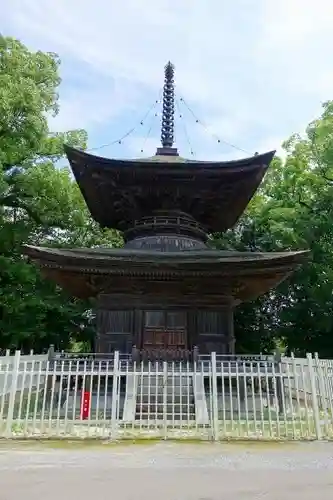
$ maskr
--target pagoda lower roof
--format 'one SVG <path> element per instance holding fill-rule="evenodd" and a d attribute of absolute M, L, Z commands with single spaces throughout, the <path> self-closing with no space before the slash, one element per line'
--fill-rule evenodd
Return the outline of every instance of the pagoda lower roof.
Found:
<path fill-rule="evenodd" d="M 109 294 L 113 288 L 113 281 L 118 284 L 121 279 L 153 280 L 167 281 L 186 279 L 199 282 L 205 281 L 209 283 L 215 282 L 215 293 L 230 293 L 237 303 L 252 299 L 266 292 L 277 285 L 288 276 L 306 259 L 308 251 L 263 253 L 255 252 L 236 252 L 213 250 L 195 250 L 175 252 L 159 252 L 140 250 L 99 248 L 91 249 L 78 249 L 50 248 L 31 246 L 26 245 L 23 249 L 24 253 L 34 262 L 40 266 L 45 276 L 51 279 L 75 296 L 81 298 L 93 297 L 101 293 L 105 293 L 106 282 Z M 97 279 L 91 281 L 92 276 Z"/>
<path fill-rule="evenodd" d="M 187 160 L 178 156 L 155 156 L 147 159 L 127 160 L 109 159 L 92 155 L 65 145 L 65 151 L 77 182 L 92 216 L 101 226 L 124 231 L 134 226 L 134 222 L 152 214 L 159 210 L 170 210 L 189 214 L 210 233 L 224 231 L 234 226 L 258 188 L 274 155 L 274 151 L 239 160 L 220 162 Z"/>

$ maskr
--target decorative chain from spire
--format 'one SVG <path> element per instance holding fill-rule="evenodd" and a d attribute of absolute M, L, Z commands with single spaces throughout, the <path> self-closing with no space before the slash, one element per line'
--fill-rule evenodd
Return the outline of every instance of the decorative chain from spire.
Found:
<path fill-rule="evenodd" d="M 163 148 L 172 148 L 174 140 L 174 65 L 169 61 L 165 67 L 165 77 L 163 91 L 163 101 L 162 120 L 161 141 Z"/>

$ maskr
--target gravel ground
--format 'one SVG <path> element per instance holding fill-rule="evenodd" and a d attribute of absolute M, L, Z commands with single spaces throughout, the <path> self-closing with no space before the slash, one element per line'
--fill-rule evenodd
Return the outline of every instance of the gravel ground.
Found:
<path fill-rule="evenodd" d="M 9 443 L 0 446 L 0 500 L 35 500 L 43 497 L 49 500 L 106 500 L 152 500 L 234 500 L 247 499 L 306 500 L 332 497 L 333 487 L 333 443 L 275 444 L 180 444 L 167 442 L 147 445 L 137 444 L 87 446 L 14 444 Z"/>

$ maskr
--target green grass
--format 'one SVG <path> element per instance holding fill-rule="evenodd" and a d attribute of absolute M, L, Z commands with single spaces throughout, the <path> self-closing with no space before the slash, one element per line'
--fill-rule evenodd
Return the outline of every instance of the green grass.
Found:
<path fill-rule="evenodd" d="M 48 439 L 83 440 L 107 440 L 120 441 L 124 440 L 137 441 L 146 441 L 166 439 L 173 441 L 184 441 L 188 442 L 195 441 L 213 441 L 211 426 L 200 426 L 192 425 L 175 427 L 171 425 L 164 426 L 162 422 L 157 422 L 155 427 L 152 422 L 146 425 L 132 425 L 121 424 L 116 427 L 113 437 L 111 434 L 112 428 L 109 420 L 104 422 L 74 421 L 61 422 L 47 419 L 43 421 L 15 421 L 11 427 L 11 436 L 15 439 L 29 438 L 38 440 Z M 273 441 L 289 441 L 314 440 L 316 436 L 314 421 L 304 422 L 270 422 L 266 421 L 260 422 L 249 421 L 245 422 L 219 421 L 218 426 L 218 441 L 242 441 L 246 440 Z M 324 427 L 322 427 L 323 435 L 325 439 L 333 438 L 333 428 L 331 427 L 328 433 L 324 436 Z M 4 435 L 7 422 L 3 421 L 0 425 L 0 434 Z"/>
<path fill-rule="evenodd" d="M 16 439 L 27 438 L 38 439 L 67 439 L 78 441 L 110 439 L 111 415 L 104 416 L 103 411 L 99 412 L 96 421 L 79 421 L 79 410 L 75 409 L 75 416 L 70 409 L 65 420 L 64 410 L 61 411 L 58 422 L 58 404 L 54 405 L 52 413 L 46 407 L 43 412 L 43 396 L 39 393 L 31 393 L 29 399 L 28 394 L 18 395 L 14 405 L 14 421 L 11 427 L 12 436 Z M 293 415 L 280 415 L 275 411 L 266 408 L 256 414 L 257 419 L 245 419 L 243 414 L 235 415 L 233 421 L 227 417 L 223 420 L 223 412 L 219 411 L 218 436 L 220 441 L 253 441 L 310 440 L 316 438 L 315 423 L 311 414 L 307 419 L 305 414 Z M 132 424 L 118 423 L 114 439 L 132 442 L 141 441 L 145 442 L 163 439 L 191 442 L 212 441 L 212 434 L 211 425 L 196 425 L 194 420 L 185 423 L 168 421 L 165 427 L 163 420 L 151 421 L 141 426 L 137 420 Z M 333 424 L 332 417 L 328 415 L 328 426 L 326 430 L 324 425 L 325 415 L 320 414 L 322 420 L 321 427 L 324 439 L 333 439 Z M 6 422 L 5 418 L 0 422 L 0 436 L 5 434 Z M 8 400 L 6 397 L 3 416 L 5 417 L 8 409 Z M 20 414 L 25 417 L 20 419 Z"/>

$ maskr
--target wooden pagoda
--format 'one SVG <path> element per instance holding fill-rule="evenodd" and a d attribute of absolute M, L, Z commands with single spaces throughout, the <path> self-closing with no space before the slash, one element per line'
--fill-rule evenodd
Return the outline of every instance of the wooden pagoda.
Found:
<path fill-rule="evenodd" d="M 257 189 L 274 155 L 270 152 L 235 161 L 222 162 L 192 161 L 181 158 L 173 144 L 174 99 L 173 67 L 169 62 L 166 68 L 163 100 L 162 145 L 154 157 L 143 160 L 119 160 L 102 158 L 66 146 L 65 150 L 74 174 L 92 216 L 101 226 L 120 230 L 124 236 L 124 248 L 62 249 L 26 246 L 24 252 L 41 267 L 44 275 L 78 298 L 94 298 L 96 313 L 96 351 L 106 353 L 118 350 L 123 353 L 140 353 L 150 359 L 188 359 L 194 353 L 207 354 L 213 351 L 223 354 L 233 354 L 235 350 L 233 316 L 234 308 L 242 302 L 251 300 L 266 292 L 286 278 L 305 258 L 307 252 L 266 253 L 221 251 L 212 249 L 208 242 L 209 234 L 226 231 L 234 226 Z"/>

